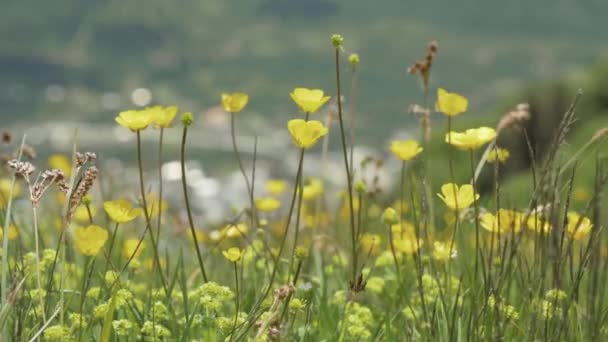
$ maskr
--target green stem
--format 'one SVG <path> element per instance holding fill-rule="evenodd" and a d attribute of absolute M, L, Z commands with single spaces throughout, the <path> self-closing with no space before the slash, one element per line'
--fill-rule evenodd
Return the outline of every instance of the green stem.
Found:
<path fill-rule="evenodd" d="M 160 241 L 160 234 L 162 219 L 162 212 L 163 190 L 163 175 L 162 171 L 163 159 L 162 149 L 163 145 L 164 129 L 165 128 L 161 127 L 159 136 L 158 157 L 158 168 L 159 190 L 159 198 L 157 224 L 156 241 Z"/>
<path fill-rule="evenodd" d="M 233 262 L 234 269 L 235 283 L 235 315 L 234 320 L 230 341 L 232 341 L 235 333 L 238 320 L 238 316 L 240 307 L 240 303 L 239 296 L 240 298 L 239 283 L 239 279 L 238 274 L 237 263 Z"/>
<path fill-rule="evenodd" d="M 43 323 L 46 323 L 46 318 L 44 301 L 42 293 L 41 277 L 40 262 L 39 231 L 38 222 L 37 208 L 37 204 L 33 203 L 32 206 L 33 215 L 34 235 L 35 242 L 36 262 L 36 278 L 40 305 L 42 309 L 42 313 Z"/>
<path fill-rule="evenodd" d="M 243 165 L 238 148 L 236 140 L 235 129 L 235 117 L 234 113 L 230 113 L 231 121 L 231 137 L 233 148 L 237 161 L 240 170 L 245 181 L 250 202 L 250 211 L 251 209 L 250 218 L 250 226 L 255 230 L 256 222 L 256 210 L 255 208 L 252 187 Z"/>
<path fill-rule="evenodd" d="M 185 149 L 187 134 L 187 126 L 184 126 L 183 130 L 180 157 L 182 186 L 190 230 L 195 248 L 196 253 L 199 266 L 204 282 L 208 282 L 208 280 L 200 249 L 198 243 L 198 241 L 194 226 L 188 192 L 186 175 L 185 164 Z"/>

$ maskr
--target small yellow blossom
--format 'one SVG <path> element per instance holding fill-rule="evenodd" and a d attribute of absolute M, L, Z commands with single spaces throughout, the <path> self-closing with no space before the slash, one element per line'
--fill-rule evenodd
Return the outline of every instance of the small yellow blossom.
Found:
<path fill-rule="evenodd" d="M 418 251 L 419 248 L 423 246 L 424 242 L 422 239 L 416 239 L 413 234 L 407 234 L 402 237 L 394 237 L 393 242 L 395 249 L 407 255 L 410 255 Z"/>
<path fill-rule="evenodd" d="M 304 201 L 310 201 L 315 199 L 322 194 L 323 194 L 324 188 L 322 180 L 317 178 L 313 178 L 308 181 L 308 184 L 305 184 L 302 189 L 302 197 Z"/>
<path fill-rule="evenodd" d="M 528 229 L 536 233 L 541 234 L 548 234 L 552 229 L 552 225 L 545 219 L 538 214 L 531 214 L 528 218 L 526 222 L 526 225 Z"/>
<path fill-rule="evenodd" d="M 580 240 L 584 238 L 590 234 L 593 226 L 590 219 L 586 217 L 582 216 L 575 212 L 568 212 L 567 217 L 567 230 L 570 237 L 575 240 Z"/>
<path fill-rule="evenodd" d="M 412 159 L 422 152 L 423 148 L 419 145 L 417 141 L 413 140 L 405 140 L 403 141 L 392 141 L 390 147 L 391 152 L 399 159 L 403 161 L 407 161 Z"/>
<path fill-rule="evenodd" d="M 145 109 L 151 117 L 152 123 L 158 128 L 168 128 L 172 126 L 172 122 L 176 115 L 178 111 L 178 107 L 174 106 L 162 107 L 164 106 L 156 106 L 150 107 Z"/>
<path fill-rule="evenodd" d="M 451 93 L 442 88 L 438 88 L 437 93 L 437 97 L 436 110 L 445 114 L 449 116 L 455 116 L 465 112 L 468 107 L 468 99 L 465 97 L 456 93 Z"/>
<path fill-rule="evenodd" d="M 53 169 L 58 169 L 64 172 L 65 176 L 68 177 L 71 175 L 72 161 L 72 160 L 65 155 L 61 154 L 54 154 L 49 157 L 48 162 L 49 167 Z"/>
<path fill-rule="evenodd" d="M 519 212 L 511 210 L 503 209 L 499 209 L 498 214 L 494 215 L 491 213 L 485 213 L 481 215 L 480 219 L 480 223 L 483 228 L 491 232 L 501 234 L 506 233 L 510 234 L 511 232 L 516 233 L 520 232 L 522 227 L 523 215 Z"/>
<path fill-rule="evenodd" d="M 260 198 L 255 200 L 255 204 L 256 208 L 258 211 L 267 212 L 271 212 L 277 210 L 280 206 L 281 205 L 280 201 L 272 197 L 263 197 L 265 198 Z"/>
<path fill-rule="evenodd" d="M 144 249 L 145 245 L 143 241 L 140 243 L 139 239 L 128 239 L 124 241 L 122 251 L 123 257 L 128 260 L 129 259 L 133 258 L 134 259 L 139 257 L 142 253 Z M 139 248 L 137 247 L 139 244 Z"/>
<path fill-rule="evenodd" d="M 137 131 L 143 130 L 149 126 L 152 122 L 152 117 L 149 113 L 145 111 L 132 110 L 128 110 L 120 113 L 115 119 L 116 122 L 122 126 L 127 128 L 134 132 Z"/>
<path fill-rule="evenodd" d="M 497 161 L 497 159 L 499 163 L 505 163 L 508 159 L 510 155 L 510 152 L 506 149 L 500 148 L 494 149 L 495 148 L 491 149 L 487 156 L 487 160 L 488 162 L 493 163 Z"/>
<path fill-rule="evenodd" d="M 384 211 L 382 215 L 382 222 L 388 225 L 393 225 L 398 223 L 399 221 L 399 215 L 395 209 L 391 207 L 387 207 Z"/>
<path fill-rule="evenodd" d="M 324 96 L 323 90 L 319 89 L 295 88 L 290 94 L 290 96 L 297 105 L 302 112 L 310 114 L 315 113 L 330 99 L 330 96 Z"/>
<path fill-rule="evenodd" d="M 223 93 L 221 96 L 221 101 L 223 109 L 228 112 L 232 113 L 236 113 L 242 111 L 248 103 L 249 97 L 247 94 L 240 92 L 235 92 L 233 93 Z"/>
<path fill-rule="evenodd" d="M 100 250 L 104 245 L 108 237 L 108 232 L 100 226 L 95 225 L 91 225 L 85 228 L 81 227 L 76 228 L 74 233 L 75 239 L 75 244 L 78 251 L 84 255 L 91 256 L 97 255 Z"/>
<path fill-rule="evenodd" d="M 91 218 L 95 217 L 97 213 L 97 209 L 94 205 L 89 205 L 87 209 L 87 206 L 83 204 L 78 206 L 74 212 L 74 213 L 73 217 L 75 221 L 83 223 L 87 223 L 91 221 Z M 89 212 L 90 210 L 90 214 L 89 216 Z"/>
<path fill-rule="evenodd" d="M 453 183 L 447 183 L 441 186 L 441 194 L 437 194 L 440 199 L 445 203 L 447 207 L 453 210 L 460 210 L 468 208 L 472 204 L 479 198 L 479 194 L 475 193 L 473 186 L 470 184 L 466 184 L 459 186 Z"/>
<path fill-rule="evenodd" d="M 494 129 L 489 127 L 478 127 L 480 128 L 468 129 L 464 132 L 456 132 L 452 131 L 446 134 L 445 138 L 445 142 L 459 149 L 464 150 L 472 150 L 476 149 L 493 140 L 496 138 L 496 133 Z"/>
<path fill-rule="evenodd" d="M 359 244 L 361 252 L 366 255 L 369 253 L 371 255 L 375 255 L 379 253 L 381 249 L 381 244 L 382 240 L 380 235 L 376 234 L 368 233 L 363 233 L 359 239 Z"/>
<path fill-rule="evenodd" d="M 119 223 L 126 223 L 132 221 L 143 213 L 143 209 L 139 208 L 133 208 L 132 203 L 127 200 L 119 199 L 120 200 L 109 201 L 103 202 L 104 209 L 112 221 Z"/>
<path fill-rule="evenodd" d="M 286 190 L 287 186 L 287 182 L 283 180 L 277 179 L 272 179 L 267 181 L 265 187 L 267 192 L 275 196 L 279 196 Z"/>
<path fill-rule="evenodd" d="M 315 120 L 306 121 L 301 119 L 293 119 L 288 122 L 288 129 L 291 135 L 293 143 L 298 147 L 304 149 L 308 149 L 315 145 L 318 139 L 324 136 L 328 133 L 328 129 L 322 122 Z"/>
<path fill-rule="evenodd" d="M 454 245 L 450 246 L 450 243 L 448 242 L 435 241 L 433 244 L 433 248 L 432 255 L 435 260 L 440 261 L 446 261 L 455 256 L 457 252 Z"/>
<path fill-rule="evenodd" d="M 242 251 L 237 247 L 232 247 L 222 252 L 223 256 L 228 260 L 232 262 L 237 262 L 241 259 L 242 253 Z"/>
<path fill-rule="evenodd" d="M 244 237 L 247 233 L 249 229 L 248 225 L 244 223 L 240 223 L 236 224 L 229 224 L 225 226 L 223 231 L 226 237 L 229 238 L 239 238 Z"/>
<path fill-rule="evenodd" d="M 13 225 L 9 225 L 8 230 L 8 239 L 10 240 L 14 240 L 18 237 L 19 233 L 19 232 L 15 226 Z M 4 235 L 4 231 L 3 227 L 0 227 L 0 244 L 3 239 Z"/>

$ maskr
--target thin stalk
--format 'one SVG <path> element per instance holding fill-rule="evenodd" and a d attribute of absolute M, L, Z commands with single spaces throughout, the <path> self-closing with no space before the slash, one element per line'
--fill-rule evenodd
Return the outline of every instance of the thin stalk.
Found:
<path fill-rule="evenodd" d="M 163 159 L 163 148 L 164 128 L 161 126 L 159 135 L 158 156 L 158 169 L 159 191 L 159 204 L 157 220 L 157 224 L 156 241 L 160 241 L 160 235 L 162 219 L 162 212 L 163 190 L 163 175 L 162 171 Z"/>
<path fill-rule="evenodd" d="M 336 47 L 335 52 L 336 85 L 337 89 L 337 98 L 339 122 L 340 132 L 345 168 L 347 179 L 349 203 L 350 215 L 351 236 L 352 252 L 352 283 L 355 284 L 357 280 L 358 265 L 356 245 L 356 237 L 354 212 L 352 182 L 352 178 L 348 158 L 348 152 L 346 144 L 343 115 L 342 112 L 341 91 L 340 68 L 339 58 L 340 54 L 340 49 Z"/>
<path fill-rule="evenodd" d="M 481 253 L 480 248 L 480 238 L 479 215 L 479 210 L 478 201 L 476 200 L 474 201 L 475 223 L 475 255 L 474 274 L 474 278 L 476 282 L 477 280 L 479 264 L 479 254 Z M 473 149 L 469 150 L 471 172 L 474 174 L 474 154 Z M 474 195 L 477 194 L 476 183 L 475 179 L 473 179 L 472 184 Z"/>
<path fill-rule="evenodd" d="M 158 246 L 152 230 L 151 222 L 150 217 L 150 213 L 148 210 L 143 174 L 143 167 L 141 143 L 141 132 L 139 129 L 136 134 L 137 134 L 137 156 L 139 175 L 139 180 L 140 190 L 142 198 L 142 204 L 147 227 L 146 230 L 150 230 L 149 234 L 152 245 L 154 251 L 155 265 L 159 270 L 158 274 L 165 292 L 168 293 L 168 289 L 166 280 L 160 266 L 161 265 L 158 253 Z M 161 208 L 158 209 L 160 212 Z"/>
<path fill-rule="evenodd" d="M 349 126 L 350 142 L 350 171 L 353 175 L 354 161 L 354 153 L 355 131 L 355 122 L 357 90 L 358 72 L 356 65 L 352 65 L 351 74 L 350 102 L 350 128 Z"/>
<path fill-rule="evenodd" d="M 33 213 L 34 237 L 35 241 L 36 263 L 36 279 L 37 283 L 39 300 L 41 308 L 42 313 L 43 323 L 46 323 L 46 318 L 44 300 L 42 293 L 41 277 L 40 264 L 40 258 L 39 235 L 38 219 L 37 210 L 37 204 L 33 203 L 32 208 Z"/>
<path fill-rule="evenodd" d="M 236 140 L 235 129 L 235 113 L 230 113 L 231 121 L 231 137 L 233 148 L 237 161 L 238 165 L 246 184 L 247 190 L 249 196 L 251 213 L 250 214 L 250 226 L 255 229 L 256 223 L 256 209 L 255 209 L 253 193 L 251 184 L 248 177 L 243 165 L 238 148 Z"/>
<path fill-rule="evenodd" d="M 199 266 L 203 279 L 204 283 L 208 282 L 208 278 L 206 273 L 204 264 L 198 242 L 197 236 L 195 231 L 191 208 L 189 198 L 187 184 L 185 165 L 185 149 L 187 134 L 187 126 L 184 126 L 183 130 L 180 156 L 181 172 L 182 187 L 189 225 L 196 253 Z"/>
<path fill-rule="evenodd" d="M 239 280 L 237 264 L 236 262 L 233 262 L 235 281 L 235 293 L 236 291 L 235 300 L 235 314 L 232 332 L 230 335 L 230 341 L 232 341 L 236 330 L 238 320 L 238 316 L 240 307 L 240 301 L 239 296 L 240 298 L 239 284 Z"/>

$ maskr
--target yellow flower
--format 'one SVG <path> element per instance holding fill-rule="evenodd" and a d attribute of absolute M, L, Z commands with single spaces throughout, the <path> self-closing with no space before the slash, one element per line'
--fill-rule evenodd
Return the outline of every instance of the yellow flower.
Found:
<path fill-rule="evenodd" d="M 315 199 L 323 193 L 324 189 L 323 183 L 321 179 L 314 178 L 309 180 L 308 184 L 305 184 L 302 189 L 303 193 L 302 192 L 302 197 L 304 201 L 309 201 Z"/>
<path fill-rule="evenodd" d="M 411 160 L 424 150 L 421 148 L 417 141 L 413 140 L 406 140 L 404 141 L 392 141 L 390 147 L 391 152 L 399 159 L 405 161 Z"/>
<path fill-rule="evenodd" d="M 454 245 L 450 247 L 450 242 L 445 242 L 435 241 L 433 244 L 433 248 L 432 255 L 435 260 L 440 261 L 446 261 L 456 256 L 457 252 Z"/>
<path fill-rule="evenodd" d="M 528 229 L 532 231 L 540 234 L 541 232 L 544 234 L 548 234 L 552 229 L 552 225 L 539 215 L 537 214 L 533 214 L 528 217 L 528 218 L 526 222 L 526 225 Z"/>
<path fill-rule="evenodd" d="M 297 105 L 302 112 L 311 114 L 317 112 L 321 106 L 327 102 L 330 98 L 329 96 L 324 96 L 323 90 L 319 89 L 295 88 L 290 94 L 290 96 Z"/>
<path fill-rule="evenodd" d="M 278 196 L 282 194 L 285 190 L 287 186 L 287 182 L 283 180 L 275 179 L 271 179 L 266 182 L 266 191 L 271 194 L 275 196 Z"/>
<path fill-rule="evenodd" d="M 453 183 L 447 183 L 441 186 L 441 194 L 437 194 L 440 199 L 445 203 L 447 207 L 453 210 L 458 210 L 467 208 L 474 202 L 479 198 L 479 194 L 476 194 L 471 184 L 467 184 L 460 186 Z"/>
<path fill-rule="evenodd" d="M 456 93 L 451 93 L 442 88 L 438 88 L 437 93 L 437 97 L 436 110 L 445 114 L 449 116 L 455 116 L 465 112 L 468 107 L 468 102 L 467 98 L 463 96 Z"/>
<path fill-rule="evenodd" d="M 11 192 L 12 179 L 1 178 L 0 181 L 0 207 L 5 207 L 8 200 Z M 14 187 L 12 193 L 12 198 L 14 199 L 22 194 L 22 189 L 21 185 L 17 182 L 15 182 Z"/>
<path fill-rule="evenodd" d="M 485 213 L 480 216 L 480 223 L 483 228 L 491 232 L 500 234 L 507 233 L 517 233 L 521 230 L 522 226 L 523 216 L 520 212 L 504 209 L 499 209 L 498 213 L 496 216 L 490 213 Z"/>
<path fill-rule="evenodd" d="M 106 212 L 112 221 L 119 223 L 126 223 L 132 221 L 143 213 L 143 209 L 139 208 L 133 208 L 131 202 L 123 199 L 111 201 L 106 201 L 103 205 Z"/>
<path fill-rule="evenodd" d="M 71 159 L 66 156 L 67 155 L 59 154 L 54 154 L 49 157 L 48 162 L 49 167 L 53 169 L 58 169 L 63 171 L 66 177 L 69 177 L 71 173 L 72 163 Z"/>
<path fill-rule="evenodd" d="M 300 148 L 307 149 L 313 146 L 317 141 L 321 137 L 328 133 L 328 128 L 324 126 L 322 122 L 316 120 L 306 121 L 299 119 L 293 119 L 288 122 L 288 129 L 291 135 L 293 143 Z"/>
<path fill-rule="evenodd" d="M 116 122 L 122 126 L 127 128 L 135 132 L 147 128 L 152 121 L 152 116 L 146 111 L 131 110 L 127 110 L 120 113 L 115 119 Z"/>
<path fill-rule="evenodd" d="M 576 240 L 580 240 L 584 238 L 590 234 L 593 226 L 589 218 L 582 216 L 575 212 L 568 212 L 567 217 L 567 229 L 568 233 L 572 239 Z"/>
<path fill-rule="evenodd" d="M 237 238 L 244 237 L 247 233 L 249 228 L 247 224 L 243 223 L 240 223 L 236 224 L 229 224 L 224 228 L 223 233 L 226 237 L 231 238 Z"/>
<path fill-rule="evenodd" d="M 144 249 L 145 245 L 143 241 L 142 241 L 140 245 L 139 243 L 139 239 L 128 239 L 124 241 L 122 251 L 123 257 L 127 260 L 131 258 L 135 259 L 139 257 L 142 253 Z M 139 249 L 137 248 L 138 244 L 139 244 Z"/>
<path fill-rule="evenodd" d="M 395 209 L 391 207 L 387 207 L 384 211 L 381 218 L 384 224 L 391 225 L 397 224 L 400 220 L 398 212 Z"/>
<path fill-rule="evenodd" d="M 363 233 L 359 239 L 359 244 L 361 252 L 366 255 L 369 253 L 371 255 L 375 255 L 379 253 L 381 249 L 381 244 L 382 240 L 380 235 L 376 234 L 368 233 Z"/>
<path fill-rule="evenodd" d="M 83 204 L 78 206 L 74 212 L 73 219 L 78 222 L 85 223 L 90 222 L 90 219 L 96 215 L 97 211 L 96 207 L 92 206 L 94 205 L 90 205 L 88 210 L 86 205 Z M 89 211 L 90 209 L 90 217 L 89 215 Z"/>
<path fill-rule="evenodd" d="M 242 253 L 242 251 L 237 247 L 232 247 L 227 250 L 223 251 L 222 253 L 226 259 L 232 262 L 237 262 L 241 259 Z"/>
<path fill-rule="evenodd" d="M 394 237 L 393 241 L 395 249 L 405 254 L 410 255 L 416 252 L 419 248 L 423 246 L 424 242 L 422 239 L 416 239 L 412 234 L 408 234 L 403 237 Z"/>
<path fill-rule="evenodd" d="M 10 225 L 8 228 L 8 239 L 10 240 L 14 240 L 18 237 L 19 233 L 17 229 L 14 225 Z M 0 227 L 0 241 L 2 241 L 4 236 L 3 230 L 4 231 L 3 227 Z"/>
<path fill-rule="evenodd" d="M 224 110 L 231 113 L 235 113 L 239 112 L 244 109 L 248 102 L 249 98 L 247 94 L 240 92 L 235 92 L 233 93 L 222 93 L 221 98 L 222 106 Z"/>
<path fill-rule="evenodd" d="M 178 110 L 178 106 L 170 106 L 166 107 L 160 106 L 150 107 L 145 109 L 144 111 L 148 112 L 154 125 L 159 128 L 166 128 L 171 127 L 173 120 L 177 114 Z"/>
<path fill-rule="evenodd" d="M 510 152 L 506 149 L 500 148 L 496 148 L 498 149 L 490 149 L 492 150 L 488 153 L 487 160 L 488 162 L 492 163 L 496 162 L 497 159 L 499 163 L 505 163 L 509 157 L 510 156 Z"/>
<path fill-rule="evenodd" d="M 258 211 L 267 212 L 271 212 L 279 208 L 281 204 L 280 201 L 272 197 L 266 197 L 264 198 L 256 199 L 255 204 L 256 208 Z"/>
<path fill-rule="evenodd" d="M 476 149 L 489 142 L 496 138 L 496 133 L 493 128 L 485 127 L 478 127 L 480 128 L 468 129 L 464 132 L 456 132 L 452 131 L 446 134 L 445 138 L 445 142 L 453 146 L 462 150 L 472 150 Z"/>
<path fill-rule="evenodd" d="M 91 256 L 97 255 L 100 250 L 104 245 L 108 237 L 108 232 L 100 226 L 94 225 L 90 225 L 86 228 L 80 227 L 76 228 L 74 233 L 75 239 L 75 244 L 78 251 L 84 255 Z"/>

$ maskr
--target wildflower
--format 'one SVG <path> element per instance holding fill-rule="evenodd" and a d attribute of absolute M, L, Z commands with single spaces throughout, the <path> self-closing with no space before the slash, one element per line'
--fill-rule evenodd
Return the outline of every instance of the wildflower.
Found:
<path fill-rule="evenodd" d="M 140 331 L 144 335 L 149 336 L 154 336 L 160 340 L 166 340 L 166 338 L 171 336 L 169 329 L 162 325 L 158 323 L 150 321 L 145 321 Z"/>
<path fill-rule="evenodd" d="M 143 213 L 143 209 L 139 208 L 133 208 L 132 203 L 128 201 L 123 199 L 111 201 L 105 201 L 103 205 L 106 212 L 112 221 L 119 223 L 126 223 L 132 221 Z"/>
<path fill-rule="evenodd" d="M 536 213 L 532 213 L 528 218 L 526 222 L 526 225 L 528 229 L 539 234 L 541 233 L 545 234 L 549 233 L 552 229 L 552 227 L 550 223 L 538 214 Z"/>
<path fill-rule="evenodd" d="M 433 244 L 433 248 L 432 255 L 434 260 L 441 261 L 446 261 L 450 259 L 456 257 L 457 253 L 454 246 L 450 246 L 450 243 L 435 241 Z"/>
<path fill-rule="evenodd" d="M 119 275 L 117 272 L 113 271 L 107 271 L 104 275 L 104 280 L 107 285 L 111 285 L 114 284 L 119 277 Z"/>
<path fill-rule="evenodd" d="M 246 235 L 249 229 L 248 225 L 244 223 L 239 223 L 237 224 L 229 224 L 223 229 L 223 233 L 224 233 L 226 237 L 231 238 L 244 237 L 242 236 Z"/>
<path fill-rule="evenodd" d="M 93 309 L 93 316 L 98 319 L 103 319 L 108 311 L 109 307 L 109 304 L 107 303 L 103 303 L 98 305 Z"/>
<path fill-rule="evenodd" d="M 90 222 L 91 218 L 96 216 L 97 211 L 96 207 L 95 207 L 91 205 L 88 206 L 83 204 L 84 205 L 79 205 L 75 210 L 73 216 L 74 220 L 81 223 L 86 223 Z M 86 196 L 82 198 L 86 198 Z"/>
<path fill-rule="evenodd" d="M 224 110 L 231 113 L 235 113 L 239 112 L 243 110 L 247 104 L 249 98 L 247 94 L 240 92 L 233 93 L 223 93 L 221 96 L 221 100 L 222 106 Z"/>
<path fill-rule="evenodd" d="M 139 257 L 144 249 L 145 245 L 143 241 L 141 241 L 141 244 L 139 239 L 128 239 L 124 241 L 122 250 L 123 256 L 127 260 L 132 258 L 134 259 Z M 139 244 L 139 248 L 137 247 Z"/>
<path fill-rule="evenodd" d="M 324 189 L 323 182 L 319 179 L 313 178 L 308 181 L 308 184 L 305 184 L 302 189 L 302 197 L 304 201 L 309 201 L 315 199 L 323 193 Z"/>
<path fill-rule="evenodd" d="M 460 94 L 455 93 L 451 93 L 442 88 L 438 88 L 437 95 L 436 110 L 445 114 L 449 116 L 455 116 L 465 112 L 468 107 L 468 99 Z"/>
<path fill-rule="evenodd" d="M 266 197 L 264 198 L 256 199 L 255 204 L 257 210 L 259 211 L 266 212 L 270 212 L 274 211 L 279 208 L 281 204 L 280 201 L 274 198 L 270 197 Z"/>
<path fill-rule="evenodd" d="M 516 211 L 504 209 L 499 209 L 497 216 L 490 213 L 485 213 L 481 215 L 480 219 L 480 223 L 483 228 L 491 232 L 500 234 L 505 233 L 511 233 L 509 232 L 517 233 L 521 230 L 523 218 L 521 213 Z"/>
<path fill-rule="evenodd" d="M 151 117 L 152 121 L 157 128 L 167 128 L 171 127 L 173 119 L 174 119 L 178 111 L 178 107 L 174 106 L 162 107 L 164 106 L 156 106 L 145 109 Z"/>
<path fill-rule="evenodd" d="M 91 299 L 96 300 L 98 299 L 101 291 L 101 288 L 97 286 L 93 287 L 92 287 L 87 291 L 86 296 L 86 297 Z"/>
<path fill-rule="evenodd" d="M 124 319 L 119 319 L 121 320 L 116 320 L 112 321 L 112 325 L 115 332 L 117 336 L 127 336 L 131 334 L 132 332 L 133 324 L 131 321 Z"/>
<path fill-rule="evenodd" d="M 359 239 L 359 243 L 362 253 L 367 254 L 374 255 L 380 253 L 381 243 L 382 239 L 381 239 L 380 235 L 376 234 L 368 233 L 362 233 Z"/>
<path fill-rule="evenodd" d="M 551 300 L 555 302 L 558 302 L 567 298 L 567 296 L 568 296 L 566 292 L 558 288 L 553 288 L 555 289 L 551 289 L 546 292 L 545 297 L 546 299 Z"/>
<path fill-rule="evenodd" d="M 394 208 L 390 207 L 387 207 L 384 211 L 382 215 L 382 219 L 383 223 L 389 225 L 393 225 L 399 222 L 399 216 L 397 212 Z"/>
<path fill-rule="evenodd" d="M 360 58 L 358 54 L 357 53 L 353 53 L 349 55 L 348 58 L 349 63 L 354 66 L 358 65 L 360 62 Z"/>
<path fill-rule="evenodd" d="M 272 195 L 277 196 L 281 195 L 285 190 L 287 188 L 287 184 L 288 183 L 283 180 L 277 179 L 272 179 L 267 181 L 265 185 L 266 191 Z"/>
<path fill-rule="evenodd" d="M 505 163 L 509 157 L 511 155 L 510 154 L 509 150 L 501 148 L 496 148 L 498 149 L 491 149 L 487 156 L 487 161 L 491 163 L 493 163 L 497 161 L 500 163 Z"/>
<path fill-rule="evenodd" d="M 411 234 L 407 234 L 404 236 L 398 236 L 394 237 L 393 242 L 395 249 L 405 254 L 410 255 L 418 251 L 419 248 L 423 246 L 424 242 L 422 239 L 417 239 Z"/>
<path fill-rule="evenodd" d="M 479 194 L 475 193 L 473 186 L 469 184 L 465 184 L 461 186 L 459 186 L 453 183 L 447 183 L 441 186 L 441 194 L 437 194 L 440 199 L 445 203 L 447 207 L 455 211 L 468 208 L 472 203 L 479 199 Z"/>
<path fill-rule="evenodd" d="M 344 39 L 342 35 L 338 34 L 334 34 L 331 36 L 331 40 L 332 46 L 334 46 L 336 48 L 340 48 L 343 44 Z"/>
<path fill-rule="evenodd" d="M 152 116 L 150 116 L 148 112 L 144 111 L 131 110 L 127 110 L 120 113 L 115 119 L 118 124 L 129 129 L 134 132 L 138 131 L 143 130 L 148 127 L 149 124 L 152 123 Z"/>
<path fill-rule="evenodd" d="M 70 336 L 70 330 L 68 327 L 61 325 L 54 325 L 46 328 L 43 335 L 43 341 L 60 341 L 69 340 Z"/>
<path fill-rule="evenodd" d="M 298 298 L 294 298 L 290 301 L 289 306 L 291 310 L 297 311 L 302 310 L 305 306 L 306 305 L 305 301 L 302 300 Z"/>
<path fill-rule="evenodd" d="M 232 247 L 222 252 L 223 256 L 228 260 L 232 262 L 237 262 L 241 259 L 242 253 L 242 251 L 237 247 Z"/>
<path fill-rule="evenodd" d="M 48 164 L 51 169 L 57 169 L 62 170 L 66 177 L 69 177 L 71 173 L 72 163 L 72 162 L 66 155 L 60 154 L 54 154 L 50 156 L 48 160 Z"/>
<path fill-rule="evenodd" d="M 68 317 L 68 318 L 71 323 L 72 328 L 73 330 L 78 329 L 85 329 L 88 325 L 87 321 L 86 320 L 81 314 L 77 313 L 70 313 Z"/>
<path fill-rule="evenodd" d="M 478 127 L 480 128 L 468 129 L 464 132 L 456 132 L 452 131 L 446 134 L 445 138 L 445 142 L 450 144 L 453 146 L 462 150 L 472 150 L 476 149 L 489 142 L 496 138 L 496 133 L 493 128 L 485 127 Z"/>
<path fill-rule="evenodd" d="M 295 253 L 296 257 L 303 259 L 307 257 L 308 255 L 308 251 L 305 247 L 299 246 L 297 248 L 296 246 Z"/>
<path fill-rule="evenodd" d="M 295 88 L 290 94 L 290 96 L 302 112 L 309 114 L 316 113 L 322 105 L 323 106 L 330 98 L 330 96 L 324 96 L 323 90 L 319 89 Z"/>
<path fill-rule="evenodd" d="M 407 161 L 412 159 L 422 152 L 423 148 L 419 145 L 417 141 L 413 140 L 405 140 L 403 141 L 392 141 L 390 147 L 391 152 L 399 159 L 403 161 Z"/>
<path fill-rule="evenodd" d="M 580 240 L 584 238 L 590 234 L 593 226 L 589 218 L 582 216 L 575 212 L 568 212 L 567 217 L 567 230 L 570 237 L 575 240 Z"/>
<path fill-rule="evenodd" d="M 19 233 L 19 232 L 15 226 L 13 225 L 9 225 L 8 230 L 8 239 L 12 241 L 13 240 L 14 240 L 18 237 Z M 2 241 L 4 236 L 4 230 L 1 226 L 0 228 L 0 241 Z"/>
<path fill-rule="evenodd" d="M 385 281 L 383 278 L 379 277 L 371 277 L 367 280 L 366 289 L 367 289 L 377 294 L 381 294 L 384 290 L 385 285 Z"/>
<path fill-rule="evenodd" d="M 181 122 L 184 127 L 186 127 L 191 126 L 194 122 L 193 116 L 191 112 L 185 112 L 187 113 L 183 113 L 180 119 Z"/>
<path fill-rule="evenodd" d="M 95 225 L 91 225 L 85 228 L 79 227 L 75 229 L 75 241 L 76 247 L 83 255 L 92 256 L 97 255 L 100 250 L 104 245 L 108 237 L 108 232 L 100 226 Z"/>

